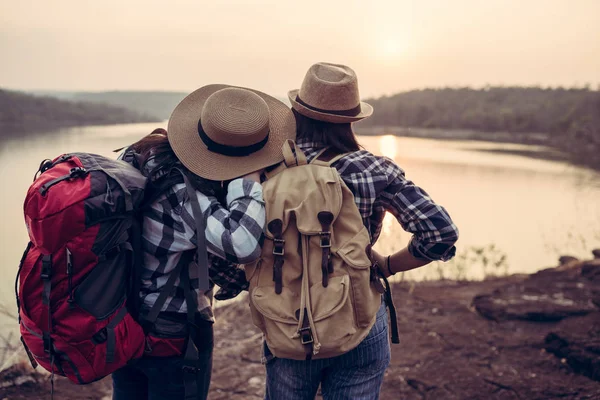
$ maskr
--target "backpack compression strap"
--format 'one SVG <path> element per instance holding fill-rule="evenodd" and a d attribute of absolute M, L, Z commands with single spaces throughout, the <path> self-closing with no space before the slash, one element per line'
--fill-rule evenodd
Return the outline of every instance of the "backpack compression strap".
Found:
<path fill-rule="evenodd" d="M 195 189 L 191 184 L 187 176 L 183 171 L 179 170 L 182 173 L 191 205 L 194 219 L 196 225 L 197 257 L 198 289 L 201 291 L 205 291 L 209 290 L 210 286 L 208 267 L 208 258 L 206 240 L 206 226 L 203 213 L 199 204 L 197 194 Z"/>
<path fill-rule="evenodd" d="M 282 153 L 283 151 L 285 165 L 289 168 L 290 167 L 304 165 L 308 164 L 307 159 L 305 155 L 296 145 L 294 141 L 287 139 L 282 148 Z"/>

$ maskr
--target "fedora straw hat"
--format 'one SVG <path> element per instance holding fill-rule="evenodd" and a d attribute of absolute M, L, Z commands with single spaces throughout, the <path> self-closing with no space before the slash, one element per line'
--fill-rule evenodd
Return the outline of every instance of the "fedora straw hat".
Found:
<path fill-rule="evenodd" d="M 287 139 L 295 139 L 296 131 L 295 120 L 291 109 L 280 101 L 264 93 L 255 90 L 219 84 L 205 86 L 193 92 L 181 101 L 174 110 L 168 122 L 168 139 L 178 159 L 193 173 L 204 178 L 214 180 L 229 180 L 280 162 L 284 159 L 281 147 Z"/>
<path fill-rule="evenodd" d="M 288 91 L 288 97 L 294 110 L 305 116 L 317 120 L 333 123 L 351 123 L 369 117 L 373 111 L 372 106 L 360 100 L 357 77 L 352 69 L 343 65 L 321 62 L 311 66 L 306 75 L 299 89 Z"/>

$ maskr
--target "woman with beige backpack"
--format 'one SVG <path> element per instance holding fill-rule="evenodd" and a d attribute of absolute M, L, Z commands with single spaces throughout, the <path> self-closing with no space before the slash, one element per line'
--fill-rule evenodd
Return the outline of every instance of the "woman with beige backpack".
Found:
<path fill-rule="evenodd" d="M 374 155 L 359 146 L 351 124 L 369 116 L 373 110 L 369 104 L 360 101 L 356 74 L 348 66 L 325 63 L 318 63 L 310 67 L 299 90 L 291 90 L 288 95 L 296 118 L 297 132 L 296 144 L 290 141 L 283 145 L 284 163 L 274 171 L 268 171 L 263 187 L 266 210 L 265 239 L 260 260 L 245 267 L 249 283 L 250 307 L 254 323 L 265 333 L 264 358 L 266 365 L 266 400 L 313 400 L 320 385 L 324 399 L 377 399 L 390 358 L 386 302 L 382 301 L 383 287 L 379 278 L 423 266 L 435 260 L 447 261 L 454 256 L 458 231 L 445 209 L 432 201 L 425 191 L 406 178 L 404 172 L 390 159 Z M 396 253 L 385 256 L 370 251 L 381 232 L 383 217 L 389 211 L 413 237 L 406 247 Z M 392 325 L 392 338 L 397 340 L 397 329 Z"/>

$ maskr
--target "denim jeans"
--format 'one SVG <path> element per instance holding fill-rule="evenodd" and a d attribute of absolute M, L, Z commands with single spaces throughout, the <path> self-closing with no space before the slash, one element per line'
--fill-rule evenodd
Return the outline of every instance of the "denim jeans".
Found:
<path fill-rule="evenodd" d="M 135 361 L 131 364 L 116 371 L 112 374 L 113 384 L 113 400 L 183 400 L 185 396 L 183 362 L 183 356 L 176 357 L 144 357 Z M 201 368 L 201 377 L 198 383 L 198 391 L 202 399 L 207 398 L 211 377 L 213 345 L 213 336 L 212 323 L 208 323 L 199 331 L 199 337 L 194 341 L 199 351 L 199 363 L 205 368 Z"/>
<path fill-rule="evenodd" d="M 333 358 L 304 361 L 277 358 L 272 356 L 267 346 L 264 346 L 266 362 L 266 400 L 314 400 L 320 383 L 324 400 L 374 400 L 379 398 L 379 393 L 383 380 L 385 371 L 390 362 L 390 348 L 388 334 L 388 323 L 385 303 L 378 311 L 376 322 L 366 338 L 354 349 L 342 355 Z"/>

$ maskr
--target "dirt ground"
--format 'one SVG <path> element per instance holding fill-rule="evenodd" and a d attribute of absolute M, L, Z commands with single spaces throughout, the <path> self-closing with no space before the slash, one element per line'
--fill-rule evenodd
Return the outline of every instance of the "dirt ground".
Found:
<path fill-rule="evenodd" d="M 436 399 L 518 399 L 600 399 L 600 346 L 589 345 L 589 341 L 596 343 L 600 340 L 600 316 L 594 296 L 600 293 L 600 274 L 582 273 L 582 263 L 529 276 L 521 275 L 476 282 L 445 281 L 395 284 L 394 297 L 398 313 L 401 344 L 392 346 L 392 358 L 381 393 L 381 399 Z M 261 363 L 261 335 L 251 322 L 246 302 L 238 302 L 217 309 L 216 344 L 210 400 L 261 399 L 264 394 L 264 369 Z M 97 399 L 110 398 L 110 378 L 85 386 L 77 386 L 62 378 L 55 381 L 55 399 Z M 0 399 L 49 399 L 49 386 L 47 377 L 9 387 L 12 378 L 4 374 L 0 379 Z M 590 269 L 600 272 L 600 265 Z"/>

